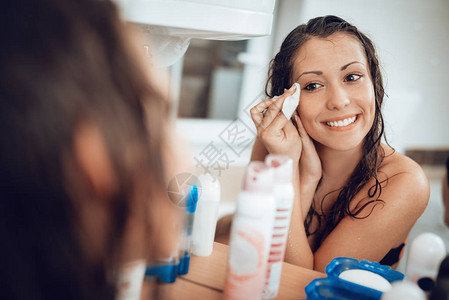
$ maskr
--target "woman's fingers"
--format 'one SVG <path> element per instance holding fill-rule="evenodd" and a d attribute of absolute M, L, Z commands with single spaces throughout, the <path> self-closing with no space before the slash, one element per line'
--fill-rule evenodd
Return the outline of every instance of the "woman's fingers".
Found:
<path fill-rule="evenodd" d="M 264 117 L 261 122 L 260 125 L 261 129 L 266 129 L 275 120 L 277 121 L 277 125 L 281 121 L 282 118 L 286 122 L 282 122 L 284 126 L 288 120 L 286 116 L 281 113 L 280 117 L 279 114 L 282 110 L 283 105 L 287 97 L 292 95 L 295 92 L 296 88 L 294 87 L 284 92 L 284 94 L 278 98 L 275 102 L 268 107 Z M 276 129 L 279 125 L 275 126 Z"/>
<path fill-rule="evenodd" d="M 283 104 L 286 98 L 291 95 L 295 92 L 295 88 L 293 87 L 283 93 L 285 94 L 280 96 L 276 96 L 271 99 L 267 99 L 258 104 L 251 109 L 250 112 L 253 121 L 258 129 L 262 129 L 263 130 L 269 126 L 273 120 L 277 117 L 279 113 L 282 109 Z"/>
<path fill-rule="evenodd" d="M 268 107 L 260 124 L 261 129 L 265 129 L 278 117 L 283 105 L 285 98 L 283 95 L 282 97 L 280 97 L 276 100 Z"/>
<path fill-rule="evenodd" d="M 277 115 L 265 129 L 264 132 L 268 135 L 273 135 L 271 134 L 278 136 L 282 134 L 282 130 L 285 129 L 285 128 L 288 123 L 292 124 L 289 121 L 281 111 L 279 111 Z M 260 126 L 263 127 L 263 125 Z M 287 134 L 287 132 L 284 133 Z"/>
<path fill-rule="evenodd" d="M 298 132 L 301 138 L 305 138 L 308 139 L 310 138 L 303 125 L 301 120 L 297 114 L 294 114 L 294 118 Z"/>
<path fill-rule="evenodd" d="M 259 127 L 269 106 L 275 102 L 277 100 L 274 98 L 272 99 L 267 99 L 261 102 L 255 106 L 250 110 L 251 117 L 257 128 L 258 127 Z"/>

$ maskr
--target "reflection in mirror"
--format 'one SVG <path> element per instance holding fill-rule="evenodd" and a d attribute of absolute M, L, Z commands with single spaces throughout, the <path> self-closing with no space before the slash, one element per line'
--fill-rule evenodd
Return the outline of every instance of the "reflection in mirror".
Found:
<path fill-rule="evenodd" d="M 183 118 L 233 119 L 237 116 L 243 71 L 243 64 L 237 60 L 238 54 L 246 51 L 247 45 L 247 41 L 220 41 L 204 40 L 194 39 L 191 43 L 184 58 L 178 110 L 178 117 Z"/>

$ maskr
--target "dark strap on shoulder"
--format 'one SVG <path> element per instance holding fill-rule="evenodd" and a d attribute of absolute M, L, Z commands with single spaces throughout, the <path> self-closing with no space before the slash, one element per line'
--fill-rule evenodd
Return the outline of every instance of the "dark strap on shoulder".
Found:
<path fill-rule="evenodd" d="M 396 248 L 391 249 L 384 257 L 380 262 L 381 265 L 386 265 L 391 266 L 398 262 L 400 260 L 401 256 L 402 249 L 404 248 L 405 244 L 406 243 L 402 243 L 401 245 Z"/>

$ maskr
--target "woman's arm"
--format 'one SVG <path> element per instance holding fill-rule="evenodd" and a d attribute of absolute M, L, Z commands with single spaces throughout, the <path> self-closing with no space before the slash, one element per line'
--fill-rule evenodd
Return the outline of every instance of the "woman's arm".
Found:
<path fill-rule="evenodd" d="M 285 255 L 284 261 L 310 269 L 314 269 L 314 256 L 308 242 L 304 225 L 305 214 L 303 212 L 303 202 L 301 201 L 300 184 L 300 179 L 298 165 L 295 165 L 294 172 L 293 183 L 295 191 L 295 200 L 293 203 L 292 213 L 291 218 Z"/>
<path fill-rule="evenodd" d="M 312 202 L 316 187 L 321 176 L 321 164 L 313 143 L 302 125 L 301 121 L 296 114 L 293 117 L 295 121 L 293 123 L 286 119 L 280 112 L 283 99 L 278 99 L 276 103 L 271 100 L 266 100 L 265 104 L 268 108 L 266 118 L 261 112 L 266 108 L 263 103 L 253 108 L 252 111 L 253 120 L 258 128 L 258 137 L 255 142 L 252 153 L 251 160 L 263 161 L 268 153 L 289 155 L 293 160 L 294 164 L 293 176 L 292 180 L 295 192 L 295 198 L 293 204 L 291 221 L 286 249 L 285 261 L 293 263 L 313 270 L 313 254 L 309 246 L 304 226 L 304 220 Z M 267 122 L 270 113 L 277 117 Z M 284 119 L 279 121 L 279 117 Z"/>

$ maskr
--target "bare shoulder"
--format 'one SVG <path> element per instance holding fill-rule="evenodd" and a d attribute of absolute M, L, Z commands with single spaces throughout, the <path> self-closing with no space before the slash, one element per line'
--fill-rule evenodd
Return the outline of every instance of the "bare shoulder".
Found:
<path fill-rule="evenodd" d="M 386 145 L 381 145 L 385 151 L 385 157 L 379 169 L 379 177 L 386 179 L 385 189 L 393 193 L 399 193 L 403 196 L 396 198 L 417 206 L 416 208 L 424 210 L 428 202 L 430 194 L 430 189 L 428 179 L 422 167 L 410 158 L 395 151 Z"/>
<path fill-rule="evenodd" d="M 357 195 L 352 202 L 352 208 L 357 209 L 363 207 L 368 203 L 375 198 L 382 200 L 383 206 L 388 210 L 404 209 L 412 216 L 419 217 L 427 206 L 430 194 L 430 189 L 427 177 L 420 165 L 408 157 L 397 152 L 385 145 L 382 145 L 385 152 L 385 157 L 381 165 L 378 170 L 378 179 L 381 189 L 377 188 L 375 179 L 373 177 Z M 377 192 L 371 196 L 371 192 L 375 186 Z"/>
<path fill-rule="evenodd" d="M 390 250 L 399 246 L 406 240 L 412 227 L 425 210 L 429 199 L 429 182 L 423 170 L 416 162 L 386 146 L 382 146 L 386 155 L 378 170 L 377 179 L 373 178 L 358 192 L 351 202 L 351 211 L 357 214 L 357 218 L 350 216 L 345 216 L 324 241 L 315 254 L 315 266 L 323 270 L 333 257 L 342 256 L 351 257 L 373 261 L 380 261 Z M 342 240 L 347 241 L 342 244 Z"/>

